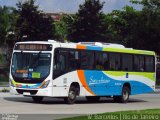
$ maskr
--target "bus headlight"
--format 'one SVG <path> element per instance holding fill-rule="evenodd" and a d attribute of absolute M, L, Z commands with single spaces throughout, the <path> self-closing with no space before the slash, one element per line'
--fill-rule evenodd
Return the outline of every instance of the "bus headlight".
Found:
<path fill-rule="evenodd" d="M 50 80 L 46 81 L 40 88 L 45 88 L 49 85 L 50 81 Z"/>

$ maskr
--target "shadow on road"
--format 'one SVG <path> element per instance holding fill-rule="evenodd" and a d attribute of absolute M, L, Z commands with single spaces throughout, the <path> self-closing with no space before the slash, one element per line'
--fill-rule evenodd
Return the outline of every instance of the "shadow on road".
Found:
<path fill-rule="evenodd" d="M 33 102 L 32 98 L 30 97 L 4 97 L 3 99 L 8 101 L 15 102 L 27 103 L 36 104 L 43 104 L 47 105 L 54 104 L 60 104 L 64 105 L 65 103 L 63 99 L 59 98 L 47 98 L 49 97 L 44 98 L 44 99 L 41 103 L 37 103 Z M 107 103 L 105 104 L 109 103 L 122 104 L 124 103 L 115 103 L 112 98 L 103 98 L 99 100 L 101 101 L 95 102 L 90 102 L 88 101 L 84 98 L 78 98 L 76 102 L 76 104 L 102 104 Z M 148 102 L 143 100 L 137 99 L 133 99 L 131 98 L 128 103 L 128 104 L 132 103 L 143 102 Z"/>

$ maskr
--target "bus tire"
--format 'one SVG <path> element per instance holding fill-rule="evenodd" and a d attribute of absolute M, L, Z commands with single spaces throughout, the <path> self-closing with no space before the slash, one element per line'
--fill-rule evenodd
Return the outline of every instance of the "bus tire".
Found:
<path fill-rule="evenodd" d="M 128 86 L 124 86 L 122 90 L 122 95 L 120 97 L 120 102 L 123 103 L 127 103 L 129 99 L 130 94 L 130 90 Z"/>
<path fill-rule="evenodd" d="M 76 100 L 77 94 L 77 89 L 73 86 L 71 86 L 69 90 L 68 97 L 65 97 L 64 100 L 67 104 L 74 104 Z"/>
<path fill-rule="evenodd" d="M 33 101 L 37 103 L 38 103 L 42 102 L 43 98 L 44 97 L 38 96 L 32 96 Z"/>
<path fill-rule="evenodd" d="M 100 99 L 100 97 L 98 96 L 86 96 L 87 101 L 92 102 L 98 102 Z"/>
<path fill-rule="evenodd" d="M 129 99 L 130 91 L 129 87 L 125 86 L 124 86 L 122 90 L 121 96 L 113 96 L 114 102 L 121 103 L 127 103 Z"/>

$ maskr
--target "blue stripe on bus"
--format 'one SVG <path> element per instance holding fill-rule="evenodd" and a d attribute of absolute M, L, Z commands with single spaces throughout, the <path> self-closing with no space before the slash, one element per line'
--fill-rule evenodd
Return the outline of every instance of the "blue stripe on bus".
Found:
<path fill-rule="evenodd" d="M 30 84 L 25 85 L 21 84 L 23 85 L 19 88 L 23 88 L 28 89 L 26 88 L 31 89 L 36 89 L 42 84 L 40 83 L 34 85 Z"/>
<path fill-rule="evenodd" d="M 97 71 L 85 70 L 84 72 L 86 79 L 86 81 L 90 88 L 93 92 L 94 93 L 98 96 L 99 94 L 99 96 L 108 95 L 121 95 L 123 84 L 126 83 L 126 82 L 125 80 L 117 80 L 113 79 L 106 75 L 101 71 Z M 131 84 L 131 95 L 138 94 L 146 93 L 151 92 L 153 92 L 153 89 L 145 84 L 137 81 L 132 80 L 128 81 L 127 82 Z"/>
<path fill-rule="evenodd" d="M 85 49 L 90 50 L 95 50 L 102 51 L 102 47 L 98 47 L 94 46 L 93 47 L 91 46 L 87 46 L 87 48 Z"/>

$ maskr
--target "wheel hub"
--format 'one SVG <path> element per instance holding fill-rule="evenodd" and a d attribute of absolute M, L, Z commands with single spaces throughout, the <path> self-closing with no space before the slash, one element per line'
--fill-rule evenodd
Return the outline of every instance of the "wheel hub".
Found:
<path fill-rule="evenodd" d="M 123 95 L 124 100 L 127 100 L 128 99 L 128 95 L 129 95 L 127 91 L 125 91 L 124 90 Z"/>
<path fill-rule="evenodd" d="M 69 97 L 70 99 L 74 99 L 75 98 L 75 94 L 74 91 L 70 91 L 69 93 Z"/>

